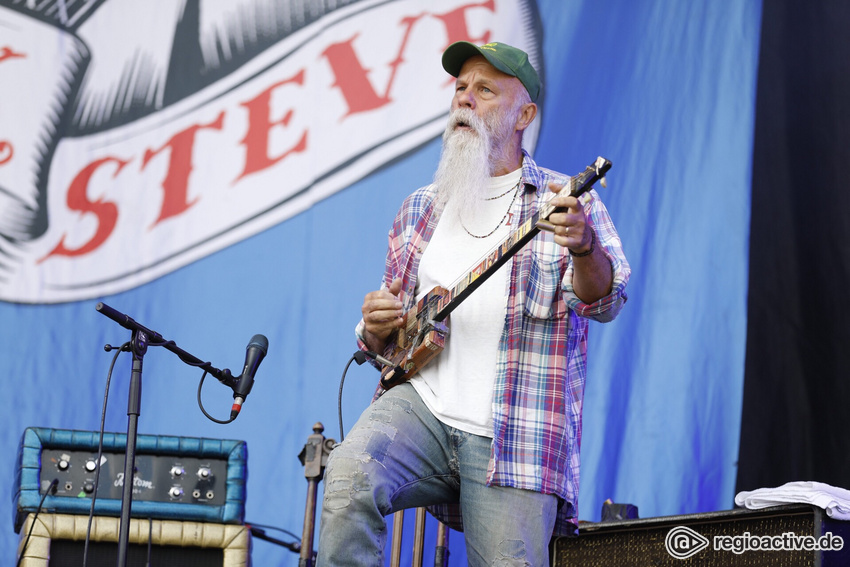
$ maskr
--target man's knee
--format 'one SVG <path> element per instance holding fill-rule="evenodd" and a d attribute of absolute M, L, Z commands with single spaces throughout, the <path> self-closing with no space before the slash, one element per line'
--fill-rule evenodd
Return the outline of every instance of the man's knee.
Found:
<path fill-rule="evenodd" d="M 497 567 L 527 567 L 531 565 L 528 560 L 524 541 L 511 539 L 500 542 L 495 552 L 496 552 L 491 564 Z"/>
<path fill-rule="evenodd" d="M 338 454 L 330 458 L 325 472 L 324 483 L 324 508 L 330 511 L 344 509 L 350 506 L 352 501 L 371 495 L 373 488 L 370 472 L 361 460 Z"/>
<path fill-rule="evenodd" d="M 324 506 L 326 510 L 340 510 L 349 507 L 353 501 L 364 501 L 372 504 L 377 487 L 383 482 L 382 475 L 385 471 L 383 462 L 392 437 L 384 425 L 372 422 L 370 427 L 355 428 L 343 443 L 334 448 L 329 458 L 324 477 L 325 487 Z"/>

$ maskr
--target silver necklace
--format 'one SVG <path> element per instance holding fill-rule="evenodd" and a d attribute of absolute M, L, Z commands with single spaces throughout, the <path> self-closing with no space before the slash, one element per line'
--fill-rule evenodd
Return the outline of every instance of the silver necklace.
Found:
<path fill-rule="evenodd" d="M 505 214 L 495 228 L 485 235 L 477 235 L 470 232 L 465 226 L 461 218 L 460 221 L 461 225 L 467 234 L 473 238 L 482 239 L 489 237 L 497 231 L 504 223 L 508 217 L 511 209 L 518 196 L 520 188 L 522 184 L 522 178 L 515 184 L 517 185 L 511 189 L 515 191 L 514 196 Z M 510 190 L 497 197 L 490 198 L 484 200 L 495 200 L 507 194 Z"/>

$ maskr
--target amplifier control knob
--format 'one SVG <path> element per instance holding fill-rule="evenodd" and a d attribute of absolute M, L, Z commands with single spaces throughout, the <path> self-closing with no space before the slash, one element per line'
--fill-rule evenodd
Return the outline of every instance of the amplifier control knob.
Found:
<path fill-rule="evenodd" d="M 85 470 L 89 472 L 94 472 L 96 468 L 96 461 L 92 460 L 88 460 L 85 464 Z"/>
<path fill-rule="evenodd" d="M 197 476 L 201 479 L 207 479 L 211 477 L 212 476 L 212 472 L 210 468 L 208 467 L 200 467 L 197 473 Z"/>
<path fill-rule="evenodd" d="M 171 475 L 175 477 L 183 477 L 185 474 L 185 468 L 180 465 L 176 465 L 171 468 Z"/>
<path fill-rule="evenodd" d="M 70 464 L 68 460 L 63 459 L 58 461 L 57 466 L 60 471 L 65 471 L 69 468 Z"/>
<path fill-rule="evenodd" d="M 178 486 L 173 486 L 169 491 L 169 496 L 172 498 L 177 499 L 182 497 L 184 492 L 182 488 Z"/>
<path fill-rule="evenodd" d="M 91 482 L 85 482 L 83 485 L 83 491 L 87 494 L 92 494 L 94 491 L 94 484 Z"/>

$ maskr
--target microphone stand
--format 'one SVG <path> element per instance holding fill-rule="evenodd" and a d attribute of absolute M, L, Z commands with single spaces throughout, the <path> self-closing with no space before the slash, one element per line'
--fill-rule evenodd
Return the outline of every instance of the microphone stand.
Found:
<path fill-rule="evenodd" d="M 140 414 L 143 358 L 149 346 L 163 346 L 188 364 L 202 368 L 224 384 L 233 387 L 237 383 L 228 369 L 220 370 L 211 366 L 209 362 L 204 362 L 176 346 L 175 342 L 164 340 L 160 334 L 141 325 L 128 316 L 102 303 L 97 303 L 96 310 L 132 332 L 131 349 L 133 356 L 130 386 L 128 398 L 128 425 L 125 458 L 119 533 L 117 567 L 126 567 L 130 525 L 130 516 L 135 475 L 135 455 L 137 440 L 138 421 Z M 114 347 L 106 345 L 108 351 Z"/>
<path fill-rule="evenodd" d="M 325 438 L 323 434 L 324 426 L 320 421 L 313 425 L 313 434 L 309 436 L 307 442 L 298 456 L 305 469 L 305 476 L 308 482 L 307 499 L 305 507 L 305 516 L 302 534 L 301 547 L 299 562 L 299 567 L 313 567 L 314 563 L 313 548 L 313 538 L 315 527 L 318 483 L 322 479 L 329 454 L 336 444 L 335 440 Z"/>

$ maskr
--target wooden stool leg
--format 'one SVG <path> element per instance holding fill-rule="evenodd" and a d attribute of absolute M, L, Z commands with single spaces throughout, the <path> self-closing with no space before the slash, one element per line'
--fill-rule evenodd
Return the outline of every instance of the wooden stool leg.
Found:
<path fill-rule="evenodd" d="M 444 567 L 448 565 L 448 540 L 449 528 L 441 522 L 438 525 L 437 540 L 435 552 L 435 567 Z"/>
<path fill-rule="evenodd" d="M 404 510 L 399 510 L 393 514 L 393 531 L 391 547 L 391 559 L 390 563 L 391 567 L 400 567 L 400 560 L 404 518 Z"/>
<path fill-rule="evenodd" d="M 424 536 L 425 528 L 426 512 L 424 508 L 417 508 L 415 518 L 415 526 L 412 563 L 412 567 L 422 567 L 424 548 Z"/>
<path fill-rule="evenodd" d="M 412 553 L 412 567 L 422 567 L 423 563 L 426 516 L 426 508 L 417 508 L 415 512 L 415 518 L 414 539 Z M 404 510 L 393 513 L 393 529 L 390 556 L 390 567 L 400 567 L 400 560 L 402 543 L 404 519 Z M 439 521 L 438 528 L 434 562 L 435 567 L 445 567 L 448 563 L 448 538 L 449 528 Z"/>

